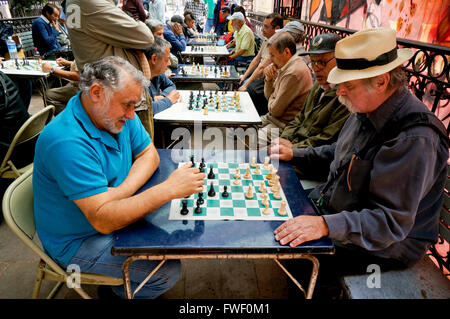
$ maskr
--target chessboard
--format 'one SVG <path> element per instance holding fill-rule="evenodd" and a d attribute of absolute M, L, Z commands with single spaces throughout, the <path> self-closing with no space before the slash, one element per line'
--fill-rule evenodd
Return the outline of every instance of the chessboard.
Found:
<path fill-rule="evenodd" d="M 206 79 L 229 78 L 231 75 L 231 66 L 215 65 L 202 65 L 194 63 L 193 62 L 192 66 L 188 65 L 183 65 L 179 67 L 178 72 L 178 76 L 182 76 L 187 77 L 189 76 L 194 77 L 201 77 Z"/>
<path fill-rule="evenodd" d="M 50 63 L 54 67 L 59 67 L 55 61 L 51 61 L 47 60 L 43 61 L 42 60 L 22 59 L 17 59 L 11 60 L 1 62 L 1 68 L 0 70 L 6 74 L 29 75 L 43 76 L 50 74 L 47 72 L 42 72 L 42 63 L 45 62 Z"/>
<path fill-rule="evenodd" d="M 243 112 L 241 107 L 240 96 L 240 92 L 216 91 L 215 92 L 211 91 L 207 94 L 206 91 L 199 91 L 195 93 L 191 90 L 187 104 L 187 109 L 191 111 L 202 111 L 204 115 L 208 115 L 209 112 Z"/>
<path fill-rule="evenodd" d="M 203 158 L 201 163 L 196 163 L 206 175 L 205 183 L 202 192 L 194 194 L 186 198 L 172 200 L 169 215 L 169 220 L 273 220 L 282 221 L 292 218 L 293 216 L 275 169 L 266 157 L 266 162 L 262 164 L 255 163 L 255 159 L 250 163 L 204 163 Z M 179 167 L 185 164 L 179 162 Z"/>

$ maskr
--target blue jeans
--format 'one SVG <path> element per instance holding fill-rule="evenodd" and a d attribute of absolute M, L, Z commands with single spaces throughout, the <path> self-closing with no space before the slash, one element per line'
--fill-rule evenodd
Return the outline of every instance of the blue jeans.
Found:
<path fill-rule="evenodd" d="M 98 234 L 83 241 L 75 256 L 71 259 L 68 265 L 61 265 L 64 269 L 70 264 L 77 264 L 82 272 L 100 274 L 118 278 L 122 278 L 122 264 L 129 257 L 125 256 L 112 256 L 110 251 L 113 243 L 113 234 L 108 235 Z M 181 264 L 179 260 L 167 260 L 164 264 L 141 289 L 135 296 L 136 299 L 154 299 L 166 291 L 174 286 L 179 279 L 181 272 Z M 160 262 L 151 260 L 140 260 L 132 263 L 129 269 L 132 290 L 134 291 L 139 285 Z M 118 295 L 123 298 L 125 297 L 124 286 L 112 286 L 113 291 Z"/>
<path fill-rule="evenodd" d="M 204 32 L 207 33 L 209 33 L 211 29 L 213 26 L 214 19 L 211 18 L 210 20 L 209 17 L 206 21 Z"/>

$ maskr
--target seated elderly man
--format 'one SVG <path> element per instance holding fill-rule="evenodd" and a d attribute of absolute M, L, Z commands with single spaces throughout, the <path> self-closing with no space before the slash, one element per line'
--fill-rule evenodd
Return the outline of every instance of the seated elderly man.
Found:
<path fill-rule="evenodd" d="M 32 26 L 32 34 L 33 42 L 39 52 L 41 56 L 56 59 L 56 57 L 51 57 L 52 52 L 61 48 L 61 46 L 58 41 L 59 31 L 58 19 L 60 12 L 58 8 L 52 4 L 48 3 L 43 7 L 41 16 L 34 20 Z"/>
<path fill-rule="evenodd" d="M 283 28 L 283 19 L 281 15 L 277 13 L 268 14 L 263 22 L 262 33 L 265 39 L 261 46 L 260 50 L 253 60 L 251 62 L 248 68 L 244 74 L 240 76 L 240 81 L 241 87 L 237 90 L 242 91 L 248 91 L 249 94 L 259 114 L 264 116 L 268 111 L 267 104 L 267 100 L 264 95 L 264 68 L 270 64 L 270 58 L 267 46 L 268 39 L 270 39 L 275 33 L 279 29 Z"/>
<path fill-rule="evenodd" d="M 170 52 L 174 55 L 180 60 L 180 53 L 186 49 L 186 39 L 183 33 L 183 26 L 182 28 L 184 22 L 182 17 L 178 15 L 173 15 L 171 20 L 167 22 L 166 26 L 164 28 L 163 35 L 166 40 L 170 42 L 171 46 Z"/>
<path fill-rule="evenodd" d="M 184 34 L 188 44 L 193 41 L 196 37 L 195 21 L 194 17 L 192 13 L 188 11 L 185 11 L 184 14 L 183 33 Z"/>
<path fill-rule="evenodd" d="M 164 38 L 163 34 L 164 32 L 164 24 L 160 21 L 156 19 L 147 19 L 145 23 L 147 26 L 151 31 L 154 37 L 159 37 Z M 178 67 L 178 58 L 170 52 L 170 61 L 171 63 L 169 68 L 174 69 Z M 165 72 L 170 75 L 171 71 L 169 72 Z"/>
<path fill-rule="evenodd" d="M 292 36 L 286 32 L 281 32 L 272 36 L 268 42 L 268 47 L 271 64 L 264 69 L 265 79 L 264 93 L 268 101 L 268 113 L 261 117 L 263 127 L 258 130 L 258 137 L 260 146 L 264 149 L 264 144 L 271 141 L 272 137 L 277 138 L 288 123 L 293 120 L 302 107 L 312 86 L 312 78 L 309 69 L 304 61 L 300 56 L 296 55 L 296 49 L 294 40 Z"/>
<path fill-rule="evenodd" d="M 245 20 L 244 15 L 240 12 L 235 12 L 231 17 L 233 29 L 235 30 L 234 35 L 234 47 L 230 55 L 226 59 L 222 59 L 220 63 L 225 64 L 232 64 L 236 65 L 240 62 L 250 62 L 254 58 L 255 54 L 255 44 L 254 35 L 251 29 L 245 24 Z"/>
<path fill-rule="evenodd" d="M 318 147 L 295 149 L 293 161 L 307 177 L 316 177 L 329 173 L 326 184 L 316 187 L 309 196 L 318 208 L 320 216 L 298 216 L 284 223 L 275 230 L 275 239 L 283 245 L 294 247 L 308 241 L 327 236 L 336 242 L 336 255 L 320 258 L 321 274 L 319 280 L 326 274 L 341 275 L 351 273 L 367 273 L 369 264 L 377 264 L 384 271 L 413 265 L 424 256 L 429 246 L 437 241 L 439 212 L 442 204 L 444 183 L 446 179 L 449 141 L 444 126 L 405 86 L 406 76 L 401 65 L 413 56 L 413 49 L 397 49 L 395 30 L 384 28 L 362 30 L 336 43 L 335 55 L 337 66 L 328 74 L 328 82 L 338 84 L 339 100 L 347 106 L 351 114 L 335 143 Z"/>
<path fill-rule="evenodd" d="M 35 221 L 40 240 L 48 254 L 63 267 L 73 264 L 78 265 L 82 272 L 102 274 L 115 277 L 122 277 L 121 267 L 127 256 L 111 256 L 111 246 L 113 242 L 113 232 L 139 220 L 174 198 L 179 198 L 201 191 L 205 176 L 189 164 L 176 170 L 163 182 L 136 195 L 136 191 L 152 176 L 159 164 L 159 156 L 148 134 L 135 113 L 135 104 L 142 100 L 143 90 L 148 84 L 142 73 L 134 68 L 130 63 L 119 57 L 106 57 L 100 60 L 86 64 L 81 72 L 80 92 L 70 100 L 65 110 L 45 127 L 38 139 L 34 161 L 33 182 Z M 155 298 L 177 283 L 180 273 L 180 264 L 178 260 L 170 260 L 163 265 L 136 296 L 143 298 Z M 159 262 L 153 261 L 139 261 L 131 266 L 131 279 L 134 289 Z M 123 287 L 113 287 L 113 292 L 124 297 Z"/>
<path fill-rule="evenodd" d="M 154 43 L 144 51 L 144 53 L 149 63 L 151 74 L 150 86 L 148 88 L 149 93 L 152 98 L 153 114 L 156 114 L 168 108 L 178 100 L 180 95 L 176 88 L 175 84 L 164 74 L 170 64 L 170 43 L 162 38 L 158 37 L 155 37 Z"/>
<path fill-rule="evenodd" d="M 312 39 L 309 52 L 303 53 L 309 55 L 311 59 L 310 64 L 316 79 L 308 95 L 303 107 L 293 121 L 289 122 L 282 132 L 281 137 L 272 141 L 271 147 L 278 153 L 283 160 L 290 161 L 293 157 L 293 149 L 304 148 L 310 146 L 314 147 L 333 143 L 337 138 L 339 133 L 350 114 L 345 106 L 338 101 L 337 88 L 334 84 L 330 84 L 327 80 L 329 72 L 337 65 L 334 56 L 334 52 L 336 43 L 340 38 L 336 34 L 328 33 L 319 35 Z"/>

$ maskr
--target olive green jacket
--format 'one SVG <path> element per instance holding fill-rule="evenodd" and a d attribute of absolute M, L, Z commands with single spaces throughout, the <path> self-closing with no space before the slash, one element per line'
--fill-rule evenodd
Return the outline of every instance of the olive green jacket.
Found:
<path fill-rule="evenodd" d="M 322 145 L 330 144 L 336 140 L 340 131 L 350 114 L 346 107 L 338 101 L 338 97 L 336 94 L 337 87 L 329 91 L 325 92 L 323 97 L 319 100 L 322 89 L 318 82 L 315 82 L 309 93 L 302 109 L 290 123 L 286 126 L 280 137 L 287 139 L 293 144 L 292 148 L 304 148 L 309 146 L 316 147 Z"/>

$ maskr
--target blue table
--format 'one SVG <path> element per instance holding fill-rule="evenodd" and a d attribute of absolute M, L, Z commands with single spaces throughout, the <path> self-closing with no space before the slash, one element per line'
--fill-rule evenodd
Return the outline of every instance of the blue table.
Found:
<path fill-rule="evenodd" d="M 334 254 L 334 247 L 331 241 L 327 238 L 305 243 L 295 248 L 280 245 L 274 238 L 274 230 L 283 223 L 276 221 L 233 221 L 229 220 L 221 221 L 192 221 L 169 220 L 170 201 L 137 223 L 116 232 L 111 254 L 130 256 L 123 264 L 123 273 L 127 298 L 132 298 L 128 269 L 130 264 L 136 260 L 148 259 L 161 260 L 160 264 L 135 291 L 135 294 L 167 259 L 208 258 L 216 259 L 225 258 L 273 259 L 297 285 L 305 294 L 307 298 L 311 298 L 317 277 L 319 264 L 313 254 Z M 280 161 L 278 168 L 278 175 L 294 217 L 301 214 L 316 215 L 314 208 L 304 192 L 291 165 Z M 178 163 L 189 161 L 192 150 L 158 150 L 160 157 L 160 165 L 150 180 L 142 187 L 141 191 L 163 182 L 178 167 Z M 252 157 L 257 157 L 259 164 L 263 162 L 266 154 L 261 154 L 257 151 L 207 151 L 198 150 L 194 152 L 196 164 L 204 158 L 206 162 L 234 162 L 241 163 L 250 162 Z M 307 293 L 290 273 L 279 263 L 278 259 L 298 259 L 310 259 L 313 263 L 313 269 Z M 276 168 L 278 163 L 272 163 Z"/>

